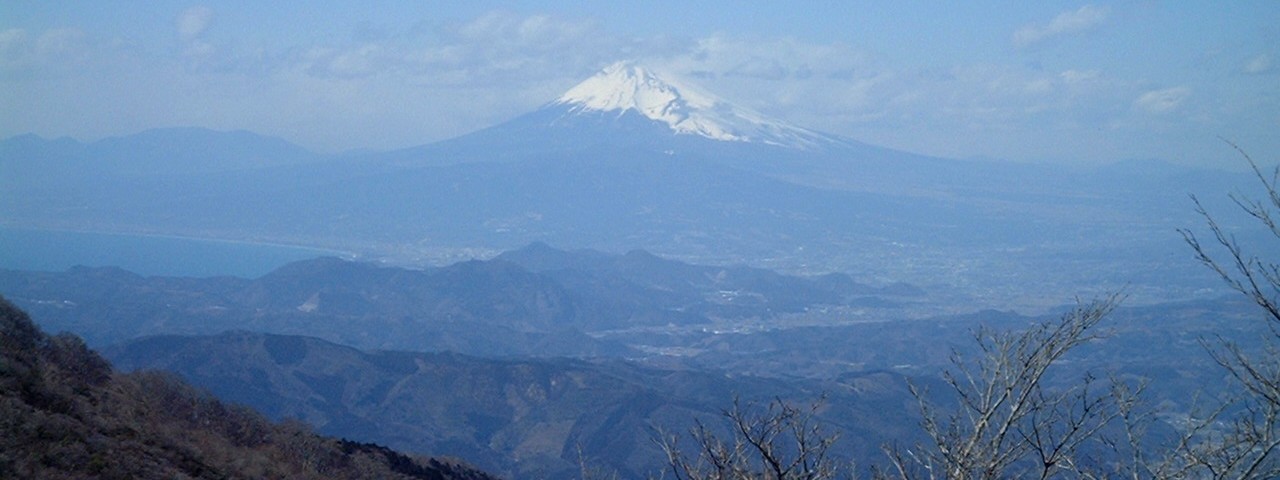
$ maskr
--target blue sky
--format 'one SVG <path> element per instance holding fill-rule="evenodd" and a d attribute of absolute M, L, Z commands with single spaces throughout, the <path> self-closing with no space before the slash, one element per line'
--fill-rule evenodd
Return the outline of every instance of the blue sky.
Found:
<path fill-rule="evenodd" d="M 626 58 L 676 73 L 723 98 L 792 123 L 890 147 L 949 157 L 987 157 L 1027 162 L 1093 163 L 1154 158 L 1199 165 L 1239 164 L 1219 137 L 1231 139 L 1265 162 L 1280 157 L 1280 2 L 912 2 L 543 2 L 363 2 L 342 6 L 308 2 L 37 2 L 0 0 L 0 133 L 0 138 L 25 133 L 90 140 L 168 126 L 245 129 L 286 139 L 321 152 L 409 147 L 466 133 L 536 108 L 609 63 Z"/>

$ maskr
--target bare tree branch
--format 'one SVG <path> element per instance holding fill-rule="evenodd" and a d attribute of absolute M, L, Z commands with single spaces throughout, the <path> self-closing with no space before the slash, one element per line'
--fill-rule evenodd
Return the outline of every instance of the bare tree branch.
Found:
<path fill-rule="evenodd" d="M 1213 240 L 1213 244 L 1204 244 L 1191 230 L 1179 230 L 1198 261 L 1216 273 L 1228 286 L 1244 295 L 1263 310 L 1271 335 L 1262 351 L 1251 354 L 1238 344 L 1222 338 L 1202 342 L 1214 361 L 1226 371 L 1239 389 L 1233 403 L 1226 403 L 1214 413 L 1213 418 L 1230 415 L 1222 421 L 1196 425 L 1178 446 L 1179 472 L 1192 476 L 1216 478 L 1280 478 L 1280 349 L 1276 346 L 1280 335 L 1280 267 L 1275 262 L 1247 253 L 1235 236 L 1229 233 L 1193 195 L 1197 212 L 1204 220 Z M 1227 141 L 1246 161 L 1265 192 L 1261 201 L 1238 193 L 1229 196 L 1242 211 L 1265 227 L 1273 239 L 1280 240 L 1280 230 L 1276 218 L 1280 210 L 1279 167 L 1269 176 L 1244 150 L 1234 143 Z"/>
<path fill-rule="evenodd" d="M 1095 378 L 1086 376 L 1077 387 L 1054 391 L 1043 385 L 1049 368 L 1068 352 L 1100 337 L 1097 326 L 1119 303 L 1120 297 L 1115 295 L 1078 307 L 1055 321 L 1040 323 L 1023 332 L 998 332 L 982 327 L 974 333 L 980 355 L 972 360 L 953 354 L 953 369 L 944 372 L 943 378 L 957 398 L 957 411 L 945 415 L 915 386 L 910 387 L 923 415 L 922 426 L 931 443 L 905 452 L 897 447 L 885 449 L 900 478 L 934 477 L 936 466 L 942 469 L 940 476 L 949 479 L 991 479 L 1011 476 L 1049 478 L 1080 471 L 1075 458 L 1082 445 L 1096 438 L 1101 429 L 1119 415 L 1111 390 L 1094 388 Z"/>
<path fill-rule="evenodd" d="M 783 480 L 824 480 L 836 478 L 842 472 L 829 453 L 838 436 L 821 427 L 816 416 L 824 400 L 820 400 L 806 408 L 797 407 L 776 398 L 763 409 L 735 400 L 731 409 L 724 411 L 723 416 L 729 427 L 728 439 L 719 437 L 704 423 L 698 422 L 688 435 L 695 442 L 697 449 L 696 457 L 691 460 L 679 445 L 679 436 L 663 434 L 657 441 L 668 458 L 668 464 L 677 480 L 727 480 L 750 479 Z"/>

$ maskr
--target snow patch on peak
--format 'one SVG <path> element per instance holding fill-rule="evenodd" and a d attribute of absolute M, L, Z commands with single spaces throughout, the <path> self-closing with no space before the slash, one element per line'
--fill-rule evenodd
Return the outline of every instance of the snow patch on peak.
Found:
<path fill-rule="evenodd" d="M 807 149 L 836 140 L 818 133 L 766 118 L 760 114 L 731 104 L 712 95 L 630 62 L 617 62 L 607 67 L 596 75 L 571 88 L 551 105 L 567 106 L 572 114 L 599 112 L 616 112 L 620 116 L 631 110 L 652 120 L 665 123 L 677 134 L 691 134 L 722 141 L 756 142 Z"/>

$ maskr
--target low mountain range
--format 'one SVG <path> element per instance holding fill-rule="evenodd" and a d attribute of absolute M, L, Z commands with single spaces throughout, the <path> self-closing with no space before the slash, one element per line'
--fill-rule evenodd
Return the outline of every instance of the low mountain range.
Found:
<path fill-rule="evenodd" d="M 40 316 L 48 328 L 74 331 L 98 346 L 152 333 L 214 333 L 234 329 L 313 335 L 359 347 L 454 351 L 488 355 L 640 356 L 627 345 L 589 336 L 597 332 L 639 328 L 694 327 L 771 319 L 816 308 L 875 308 L 892 310 L 927 301 L 924 291 L 904 283 L 878 287 L 861 284 L 843 273 L 811 277 L 788 276 L 757 268 L 696 266 L 636 251 L 624 255 L 558 250 L 544 244 L 534 244 L 487 261 L 466 261 L 439 268 L 415 270 L 327 258 L 292 263 L 258 279 L 144 277 L 116 268 L 75 268 L 65 272 L 0 271 L 0 291 Z"/>
<path fill-rule="evenodd" d="M 777 397 L 801 406 L 822 399 L 821 424 L 842 433 L 841 455 L 877 460 L 882 442 L 915 442 L 917 416 L 906 382 L 946 393 L 939 374 L 954 359 L 980 355 L 972 341 L 974 328 L 1022 329 L 1042 319 L 1005 311 L 909 318 L 916 305 L 931 303 L 931 295 L 907 285 L 868 286 L 841 275 L 796 278 L 759 269 L 695 266 L 640 252 L 617 255 L 534 244 L 487 261 L 467 261 L 438 269 L 412 270 L 325 258 L 292 264 L 257 279 L 144 277 L 114 268 L 76 268 L 62 273 L 0 271 L 0 291 L 33 312 L 44 328 L 71 331 L 94 339 L 120 368 L 168 370 L 227 401 L 244 402 L 275 419 L 300 418 L 331 435 L 427 454 L 456 456 L 512 478 L 562 478 L 585 463 L 624 478 L 645 478 L 663 459 L 651 441 L 657 431 L 681 432 L 697 420 L 713 426 L 736 397 L 759 407 Z M 1147 399 L 1172 421 L 1190 410 L 1201 388 L 1221 382 L 1222 370 L 1204 350 L 1204 339 L 1228 339 L 1248 352 L 1262 347 L 1266 326 L 1256 321 L 1256 307 L 1241 297 L 1122 308 L 1110 315 L 1103 334 L 1057 364 L 1049 381 L 1070 383 L 1089 374 L 1148 379 Z"/>
<path fill-rule="evenodd" d="M 483 469 L 511 478 L 575 478 L 584 466 L 624 478 L 659 477 L 666 461 L 655 441 L 660 435 L 684 433 L 697 420 L 723 433 L 722 412 L 736 399 L 755 408 L 777 399 L 804 405 L 823 400 L 821 421 L 827 432 L 842 431 L 841 457 L 873 458 L 884 438 L 913 439 L 915 420 L 904 377 L 887 372 L 853 374 L 829 381 L 802 381 L 726 375 L 718 372 L 650 369 L 622 362 L 557 359 L 485 359 L 449 353 L 365 352 L 312 338 L 235 332 L 212 336 L 166 336 L 142 338 L 108 350 L 108 357 L 125 370 L 139 368 L 169 370 L 229 401 L 245 403 L 275 418 L 299 418 L 317 427 L 318 432 L 387 445 L 400 450 L 463 458 Z"/>

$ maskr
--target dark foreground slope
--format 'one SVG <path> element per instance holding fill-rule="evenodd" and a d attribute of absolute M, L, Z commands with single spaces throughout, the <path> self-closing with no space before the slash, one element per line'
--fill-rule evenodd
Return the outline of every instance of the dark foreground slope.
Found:
<path fill-rule="evenodd" d="M 51 337 L 40 331 L 24 313 L 0 298 L 0 478 L 361 478 L 488 479 L 493 477 L 471 469 L 435 460 L 418 461 L 380 446 L 318 436 L 299 423 L 273 424 L 251 409 L 224 404 L 168 374 L 148 373 L 119 374 L 77 337 L 65 333 Z"/>

